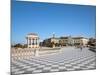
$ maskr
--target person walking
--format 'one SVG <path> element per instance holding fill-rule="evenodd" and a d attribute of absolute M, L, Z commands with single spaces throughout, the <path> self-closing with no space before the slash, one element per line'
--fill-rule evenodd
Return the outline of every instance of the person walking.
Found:
<path fill-rule="evenodd" d="M 82 46 L 81 44 L 80 49 L 82 52 Z"/>

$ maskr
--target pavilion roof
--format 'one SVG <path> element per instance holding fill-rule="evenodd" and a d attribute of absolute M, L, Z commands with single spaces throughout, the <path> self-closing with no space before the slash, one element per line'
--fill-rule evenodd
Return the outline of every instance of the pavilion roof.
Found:
<path fill-rule="evenodd" d="M 38 35 L 35 33 L 30 33 L 27 35 Z"/>

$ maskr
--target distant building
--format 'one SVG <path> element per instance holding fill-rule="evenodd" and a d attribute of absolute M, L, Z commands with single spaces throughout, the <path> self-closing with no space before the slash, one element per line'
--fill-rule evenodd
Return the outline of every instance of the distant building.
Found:
<path fill-rule="evenodd" d="M 53 43 L 55 46 L 68 46 L 68 45 L 73 43 L 71 41 L 73 41 L 69 39 L 69 37 L 62 37 L 56 38 L 58 37 L 54 37 L 46 39 L 43 41 L 43 46 L 51 47 Z M 68 41 L 70 40 L 70 42 Z"/>
<path fill-rule="evenodd" d="M 73 37 L 74 43 L 74 45 L 81 45 L 86 46 L 87 45 L 89 40 L 87 38 L 81 37 Z"/>
<path fill-rule="evenodd" d="M 56 47 L 57 45 L 58 47 L 59 42 L 59 38 L 47 38 L 49 39 L 45 39 L 43 42 L 43 46 L 52 47 L 54 43 Z"/>
<path fill-rule="evenodd" d="M 68 44 L 68 37 L 61 37 L 60 36 L 59 41 L 60 46 L 67 46 Z"/>
<path fill-rule="evenodd" d="M 39 36 L 37 34 L 33 33 L 29 33 L 26 38 L 27 40 L 27 47 L 30 48 L 38 48 L 39 46 Z"/>
<path fill-rule="evenodd" d="M 55 38 L 57 37 L 53 38 L 49 38 L 44 40 L 43 42 L 43 46 L 51 47 L 53 43 L 55 46 L 69 46 L 78 45 L 82 45 L 86 46 L 88 43 L 88 39 L 83 37 L 73 37 L 69 36 L 67 37 L 63 37 Z"/>

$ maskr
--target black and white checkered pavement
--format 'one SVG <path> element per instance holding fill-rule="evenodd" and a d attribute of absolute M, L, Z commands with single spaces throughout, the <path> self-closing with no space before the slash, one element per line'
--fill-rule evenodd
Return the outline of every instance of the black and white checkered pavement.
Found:
<path fill-rule="evenodd" d="M 62 52 L 52 55 L 45 55 L 47 56 L 43 55 L 45 56 L 35 57 L 33 56 L 32 58 L 28 59 L 24 59 L 12 60 L 11 67 L 11 71 L 12 75 L 21 74 L 29 74 L 38 73 L 51 72 L 66 71 L 80 70 L 84 70 L 95 69 L 96 67 L 96 56 L 95 52 L 89 51 L 88 49 L 84 49 L 81 51 L 77 49 L 68 49 L 64 48 L 66 49 L 62 49 Z"/>

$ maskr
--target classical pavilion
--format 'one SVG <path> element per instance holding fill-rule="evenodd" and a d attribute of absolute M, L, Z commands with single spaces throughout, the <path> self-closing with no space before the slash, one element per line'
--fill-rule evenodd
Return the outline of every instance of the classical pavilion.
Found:
<path fill-rule="evenodd" d="M 30 33 L 26 36 L 27 42 L 27 47 L 30 48 L 38 48 L 39 46 L 39 36 L 35 33 Z"/>

